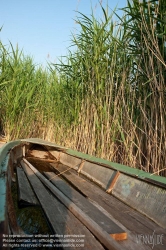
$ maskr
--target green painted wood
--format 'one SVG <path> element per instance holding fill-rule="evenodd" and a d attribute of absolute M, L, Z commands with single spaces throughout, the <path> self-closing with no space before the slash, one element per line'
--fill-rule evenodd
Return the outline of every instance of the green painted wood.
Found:
<path fill-rule="evenodd" d="M 124 165 L 117 163 L 108 161 L 108 160 L 103 159 L 88 155 L 89 154 L 80 153 L 82 152 L 75 151 L 71 149 L 67 149 L 66 152 L 67 154 L 78 157 L 79 158 L 85 159 L 85 160 L 97 163 L 98 164 L 104 164 L 111 168 L 128 174 L 133 175 L 141 179 L 145 179 L 146 178 L 157 181 L 161 183 L 166 184 L 166 178 L 161 176 L 153 175 L 142 170 L 141 170 Z"/>
<path fill-rule="evenodd" d="M 9 158 L 9 154 L 8 154 L 11 149 L 12 148 L 20 143 L 20 141 L 14 141 L 6 144 L 1 148 L 0 149 L 0 222 L 5 221 L 6 219 L 6 208 L 7 190 L 7 170 Z"/>
<path fill-rule="evenodd" d="M 37 144 L 49 146 L 59 150 L 60 151 L 64 151 L 68 154 L 73 156 L 100 164 L 105 164 L 109 167 L 119 171 L 122 172 L 136 176 L 141 179 L 143 179 L 147 178 L 161 183 L 166 184 L 166 178 L 161 176 L 153 175 L 142 170 L 136 169 L 128 166 L 113 162 L 111 162 L 107 160 L 99 158 L 83 153 L 54 144 L 55 143 L 48 142 L 38 138 L 32 138 L 28 139 L 24 139 L 17 141 L 10 142 L 6 144 L 5 145 L 5 146 L 0 149 L 0 153 L 3 149 L 11 148 L 11 145 L 16 145 L 22 142 L 36 143 Z M 1 162 L 1 153 L 0 155 L 0 164 Z"/>
<path fill-rule="evenodd" d="M 4 145 L 1 149 L 0 147 L 0 172 L 1 170 L 1 166 L 9 151 L 15 146 L 21 143 L 21 141 L 19 140 L 15 141 L 12 141 L 5 144 Z"/>
<path fill-rule="evenodd" d="M 2 249 L 3 241 L 3 234 L 8 234 L 9 227 L 8 226 L 7 206 L 7 175 L 9 158 L 9 154 L 8 154 L 12 147 L 13 147 L 18 144 L 19 144 L 19 141 L 16 141 L 5 144 L 1 149 L 0 147 L 0 249 Z M 7 249 L 9 249 L 8 247 Z"/>
<path fill-rule="evenodd" d="M 21 140 L 21 141 L 25 142 L 36 143 L 42 145 L 46 145 L 51 147 L 55 147 L 56 149 L 64 151 L 68 154 L 74 156 L 78 158 L 84 159 L 88 161 L 91 161 L 95 163 L 101 164 L 105 164 L 109 167 L 121 172 L 136 176 L 141 179 L 143 179 L 147 178 L 161 183 L 166 184 L 166 178 L 164 177 L 159 176 L 155 175 L 151 175 L 150 173 L 145 172 L 145 171 L 134 168 L 128 166 L 113 162 L 103 159 L 92 156 L 75 150 L 69 149 L 65 147 L 60 146 L 53 143 L 49 142 L 36 138 L 32 138 L 28 139 Z"/>
<path fill-rule="evenodd" d="M 39 138 L 31 138 L 27 139 L 21 139 L 22 142 L 25 142 L 37 144 L 45 146 L 53 147 L 57 149 L 62 151 L 66 151 L 67 149 L 67 148 L 56 144 L 48 141 L 43 140 Z"/>

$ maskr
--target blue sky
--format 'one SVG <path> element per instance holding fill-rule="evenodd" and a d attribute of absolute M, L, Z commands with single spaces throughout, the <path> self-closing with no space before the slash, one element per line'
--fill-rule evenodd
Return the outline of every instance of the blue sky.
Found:
<path fill-rule="evenodd" d="M 24 53 L 33 57 L 36 64 L 41 64 L 46 67 L 46 61 L 50 61 L 54 63 L 58 62 L 58 57 L 67 54 L 67 49 L 70 45 L 71 32 L 76 33 L 77 25 L 74 21 L 78 15 L 77 11 L 78 11 L 86 15 L 91 15 L 91 7 L 98 18 L 101 14 L 99 0 L 0 0 L 0 27 L 3 27 L 0 33 L 0 39 L 4 45 L 8 45 L 10 40 L 14 47 L 18 44 L 19 48 L 23 49 Z M 116 8 L 114 7 L 122 8 L 126 6 L 126 0 L 103 0 L 101 4 L 105 7 L 107 3 L 110 10 Z"/>

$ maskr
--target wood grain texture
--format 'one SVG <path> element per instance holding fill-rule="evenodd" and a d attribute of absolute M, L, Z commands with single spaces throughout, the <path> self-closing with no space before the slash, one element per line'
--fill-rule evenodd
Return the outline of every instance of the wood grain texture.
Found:
<path fill-rule="evenodd" d="M 23 159 L 23 163 L 26 163 L 23 165 L 27 165 L 28 169 L 32 170 L 33 173 L 31 173 L 32 177 L 36 175 L 44 184 L 65 206 L 71 212 L 76 216 L 78 220 L 90 230 L 93 234 L 107 249 L 116 250 L 121 250 L 121 246 L 113 239 L 111 238 L 107 232 L 106 232 L 95 222 L 80 209 L 69 199 L 49 181 L 36 169 L 25 159 Z M 79 226 L 78 229 L 76 226 L 76 231 L 79 230 Z"/>
<path fill-rule="evenodd" d="M 85 249 L 99 249 L 103 250 L 103 247 L 101 245 L 94 237 L 89 231 L 63 204 L 57 199 L 49 193 L 42 183 L 34 173 L 27 165 L 22 162 L 21 163 L 33 187 L 44 211 L 51 225 L 53 230 L 56 234 L 63 235 L 85 235 L 84 248 Z M 77 248 L 78 249 L 82 250 L 82 246 Z M 70 247 L 67 249 L 72 249 L 74 248 Z"/>
<path fill-rule="evenodd" d="M 155 250 L 161 250 L 159 249 L 165 250 L 166 242 L 166 230 L 161 227 L 151 220 L 142 214 L 127 205 L 112 195 L 106 193 L 99 187 L 82 176 L 81 177 L 77 175 L 76 171 L 71 170 L 66 173 L 62 174 L 63 178 L 67 180 L 74 187 L 91 201 L 94 202 L 104 209 L 107 213 L 111 215 L 111 218 L 115 219 L 116 222 L 118 222 L 126 228 L 132 235 L 132 239 L 131 236 L 128 244 L 128 240 L 124 241 L 118 241 L 122 246 L 122 250 L 124 245 L 129 249 L 151 249 L 151 245 L 141 245 L 137 244 L 137 235 L 151 235 L 155 232 L 156 235 L 164 235 L 162 243 L 164 243 L 155 246 Z M 58 173 L 64 171 L 68 167 L 61 164 L 57 165 L 51 164 L 58 169 Z"/>
<path fill-rule="evenodd" d="M 20 205 L 39 205 L 38 201 L 33 191 L 27 178 L 23 169 L 18 167 L 17 168 L 18 187 L 18 194 Z"/>
<path fill-rule="evenodd" d="M 115 239 L 118 240 L 123 240 L 127 238 L 127 233 L 115 223 L 108 217 L 105 215 L 87 199 L 63 180 L 61 179 L 53 173 L 45 173 L 45 174 L 58 189 L 62 192 L 75 204 L 86 214 L 99 225 L 109 234 Z"/>

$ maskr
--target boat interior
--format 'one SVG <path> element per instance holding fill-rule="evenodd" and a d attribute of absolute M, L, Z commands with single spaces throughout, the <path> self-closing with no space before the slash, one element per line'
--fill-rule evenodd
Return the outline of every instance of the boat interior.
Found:
<path fill-rule="evenodd" d="M 7 180 L 6 184 L 7 190 L 7 209 L 5 222 L 0 229 L 7 233 L 15 235 L 22 234 L 33 235 L 31 234 L 56 235 L 57 239 L 59 235 L 78 235 L 83 238 L 77 249 L 124 249 L 133 250 L 166 249 L 166 184 L 148 179 L 142 179 L 135 175 L 118 170 L 111 166 L 102 162 L 95 161 L 89 157 L 84 157 L 78 153 L 71 153 L 66 148 L 50 143 L 23 140 L 17 145 L 12 146 L 8 151 L 7 158 Z M 71 246 L 63 249 L 76 249 Z"/>

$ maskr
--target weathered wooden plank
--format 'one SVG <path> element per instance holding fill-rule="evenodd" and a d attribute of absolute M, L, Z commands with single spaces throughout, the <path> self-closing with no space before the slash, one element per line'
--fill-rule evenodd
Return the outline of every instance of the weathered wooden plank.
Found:
<path fill-rule="evenodd" d="M 19 167 L 17 167 L 17 171 L 18 185 L 18 194 L 20 205 L 39 205 L 38 201 L 34 193 L 26 176 L 23 169 Z"/>
<path fill-rule="evenodd" d="M 44 211 L 55 233 L 61 235 L 85 235 L 84 240 L 85 238 L 84 245 L 84 249 L 100 249 L 102 250 L 103 248 L 100 243 L 96 240 L 86 227 L 63 205 L 60 201 L 51 195 L 43 185 L 42 183 L 30 168 L 22 161 L 21 163 L 32 185 Z M 78 247 L 78 249 L 82 249 L 82 247 Z M 73 249 L 72 246 L 71 248 L 67 248 L 69 249 Z"/>
<path fill-rule="evenodd" d="M 84 165 L 85 161 L 86 160 L 82 160 L 82 162 L 81 162 L 77 171 L 79 174 L 82 169 Z"/>
<path fill-rule="evenodd" d="M 52 163 L 56 163 L 58 161 L 56 159 L 52 160 L 53 159 L 49 159 L 37 158 L 37 161 L 44 162 Z M 36 161 L 36 158 L 32 157 L 26 157 L 26 158 L 29 162 L 31 159 L 35 159 Z"/>
<path fill-rule="evenodd" d="M 80 209 L 69 199 L 59 190 L 49 181 L 36 169 L 25 159 L 23 159 L 24 163 L 32 169 L 33 171 L 40 179 L 50 190 L 58 199 L 62 201 L 65 206 L 85 225 L 96 237 L 107 249 L 116 250 L 121 250 L 121 248 L 119 244 L 112 238 L 110 237 L 108 233 L 107 233 L 95 222 Z"/>
<path fill-rule="evenodd" d="M 164 228 L 166 229 L 166 201 L 165 203 L 166 197 L 166 189 L 161 187 L 156 186 L 152 184 L 131 177 L 124 174 L 121 174 L 116 182 L 112 191 L 112 194 L 130 206 L 134 208 L 153 220 L 158 224 Z"/>
<path fill-rule="evenodd" d="M 79 167 L 82 162 L 82 159 L 75 157 L 74 157 L 70 155 L 70 156 L 64 153 L 61 153 L 60 155 L 60 159 L 59 159 L 62 164 L 66 165 L 75 169 L 78 170 Z"/>
<path fill-rule="evenodd" d="M 116 221 L 118 221 L 134 234 L 134 238 L 132 242 L 137 245 L 137 235 L 153 235 L 154 231 L 158 235 L 164 235 L 163 240 L 163 245 L 159 245 L 155 246 L 155 250 L 160 249 L 165 250 L 166 240 L 166 231 L 155 223 L 142 214 L 141 214 L 127 205 L 122 202 L 112 195 L 106 193 L 100 188 L 87 180 L 82 178 L 77 175 L 73 169 L 69 171 L 64 173 L 61 175 L 86 197 L 100 205 L 103 208 L 110 214 L 111 214 Z M 60 173 L 69 167 L 60 164 L 58 166 L 58 167 L 54 164 L 50 164 L 56 168 Z M 123 245 L 123 241 L 118 242 Z M 143 246 L 139 246 L 143 249 Z"/>
<path fill-rule="evenodd" d="M 149 183 L 153 184 L 159 187 L 162 187 L 166 189 L 166 183 L 162 183 L 158 181 L 152 179 L 146 178 L 144 180 Z"/>
<path fill-rule="evenodd" d="M 114 170 L 109 168 L 104 167 L 104 166 L 102 167 L 99 165 L 98 164 L 86 161 L 83 166 L 81 170 L 80 169 L 80 173 L 84 175 L 88 178 L 96 183 L 104 189 L 108 189 L 112 180 L 114 176 Z"/>
<path fill-rule="evenodd" d="M 111 193 L 111 191 L 112 191 L 115 184 L 120 174 L 120 172 L 119 171 L 115 171 L 114 176 L 113 174 L 113 178 L 110 184 L 110 185 L 106 191 L 107 193 Z"/>
<path fill-rule="evenodd" d="M 40 172 L 41 172 L 41 173 L 46 171 L 47 172 L 54 172 L 54 170 L 52 166 L 51 166 L 47 160 L 45 162 L 43 159 L 32 157 L 27 157 L 26 159 L 33 165 L 35 164 L 36 169 Z M 56 162 L 55 160 L 54 163 Z"/>
<path fill-rule="evenodd" d="M 68 184 L 53 173 L 45 173 L 45 174 L 57 188 L 61 191 L 73 202 L 86 214 L 92 219 L 99 225 L 116 240 L 123 240 L 127 238 L 127 233 L 109 218 L 105 215 L 96 207 L 91 203 L 77 191 L 70 186 Z"/>
<path fill-rule="evenodd" d="M 17 221 L 16 213 L 12 197 L 11 190 L 9 187 L 9 186 L 8 184 L 8 189 L 7 202 L 8 214 L 9 222 L 9 226 L 12 234 L 18 235 L 22 234 L 22 231 L 20 227 L 18 226 Z"/>
<path fill-rule="evenodd" d="M 28 151 L 27 156 L 29 157 L 33 157 L 43 159 L 53 160 L 56 161 L 56 158 L 49 152 L 41 148 L 42 149 L 33 149 Z"/>
<path fill-rule="evenodd" d="M 23 156 L 23 152 L 22 147 L 24 145 L 17 145 L 12 149 L 13 157 L 13 164 L 17 164 L 22 157 Z"/>

